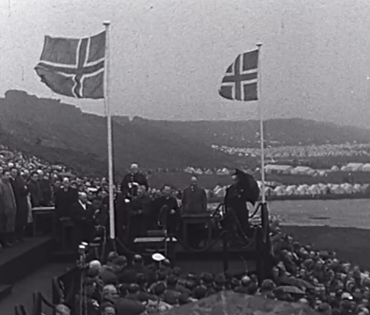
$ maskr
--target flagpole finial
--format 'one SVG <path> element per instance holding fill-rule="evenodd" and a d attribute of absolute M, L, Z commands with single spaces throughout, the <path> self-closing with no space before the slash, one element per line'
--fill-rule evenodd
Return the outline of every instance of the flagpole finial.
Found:
<path fill-rule="evenodd" d="M 112 23 L 109 21 L 105 21 L 104 20 L 103 25 L 108 26 Z"/>

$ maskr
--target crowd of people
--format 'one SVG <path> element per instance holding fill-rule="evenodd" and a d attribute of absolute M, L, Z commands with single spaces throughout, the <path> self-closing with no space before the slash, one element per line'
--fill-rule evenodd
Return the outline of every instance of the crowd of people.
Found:
<path fill-rule="evenodd" d="M 97 227 L 104 227 L 107 232 L 109 230 L 108 209 L 108 181 L 104 178 L 95 178 L 79 177 L 63 166 L 50 164 L 35 157 L 28 157 L 19 152 L 12 152 L 0 146 L 0 249 L 12 246 L 17 243 L 23 241 L 27 224 L 32 221 L 32 208 L 53 206 L 55 210 L 57 237 L 65 220 L 72 221 L 74 225 L 72 233 L 72 247 L 76 249 L 78 244 L 83 240 L 88 241 L 93 237 Z M 197 181 L 196 177 L 189 178 L 189 187 L 182 192 L 176 190 L 170 185 L 164 185 L 161 190 L 150 187 L 145 173 L 141 172 L 137 164 L 132 164 L 129 172 L 119 184 L 114 185 L 114 201 L 116 224 L 116 234 L 130 241 L 147 230 L 159 228 L 165 222 L 169 224 L 172 233 L 178 226 L 180 214 L 179 210 L 181 205 L 185 212 L 196 213 L 207 211 L 207 197 L 204 189 L 197 186 Z M 189 241 L 197 246 L 198 238 Z"/>
<path fill-rule="evenodd" d="M 347 315 L 351 314 L 362 315 L 369 314 L 370 304 L 370 273 L 362 270 L 357 266 L 339 260 L 334 252 L 320 251 L 311 246 L 303 246 L 282 232 L 277 221 L 272 221 L 271 225 L 272 255 L 275 264 L 269 277 L 259 282 L 255 273 L 247 271 L 243 274 L 235 275 L 231 272 L 216 274 L 205 272 L 198 274 L 184 274 L 179 267 L 173 266 L 169 260 L 160 254 L 154 254 L 152 264 L 144 265 L 144 259 L 139 255 L 135 255 L 130 261 L 124 256 L 120 256 L 115 252 L 110 253 L 105 264 L 97 260 L 90 261 L 86 274 L 84 295 L 75 296 L 74 302 L 61 300 L 62 304 L 57 306 L 66 312 L 60 314 L 80 314 L 82 305 L 88 309 L 88 314 L 117 315 L 141 315 L 162 312 L 204 299 L 221 291 L 232 291 L 237 293 L 263 297 L 269 299 L 300 303 L 312 307 L 320 314 L 333 315 Z M 81 298 L 86 302 L 81 304 Z"/>
<path fill-rule="evenodd" d="M 144 266 L 142 257 L 136 256 L 131 260 L 112 252 L 103 266 L 99 261 L 91 261 L 85 282 L 87 289 L 85 293 L 92 312 L 109 315 L 114 314 L 142 314 L 165 310 L 202 299 L 223 289 L 251 295 L 260 295 L 268 298 L 307 304 L 322 314 L 369 314 L 370 306 L 370 273 L 348 263 L 340 261 L 334 252 L 320 251 L 310 246 L 303 246 L 282 232 L 277 222 L 271 222 L 272 257 L 274 265 L 270 277 L 259 283 L 255 275 L 247 272 L 243 276 L 236 277 L 228 273 L 213 275 L 209 273 L 185 275 L 167 259 L 163 258 L 149 266 Z M 32 219 L 31 212 L 32 207 L 55 205 L 58 220 L 68 217 L 75 223 L 74 244 L 78 243 L 94 230 L 93 227 L 107 224 L 107 198 L 108 184 L 106 179 L 80 178 L 68 171 L 65 167 L 49 164 L 34 157 L 29 157 L 0 148 L 0 225 L 0 244 L 5 248 L 23 240 L 25 228 Z M 115 190 L 115 204 L 130 202 L 132 214 L 130 224 L 134 226 L 142 221 L 143 215 L 148 219 L 146 229 L 161 224 L 159 215 L 164 205 L 173 218 L 177 218 L 180 203 L 189 212 L 206 212 L 207 198 L 203 188 L 197 187 L 196 178 L 192 178 L 188 189 L 183 192 L 174 191 L 170 185 L 165 185 L 160 192 L 150 188 L 146 177 L 138 170 L 138 165 L 133 165 L 130 171 Z M 124 232 L 127 220 L 122 211 L 116 211 L 117 220 Z M 67 305 L 59 305 L 62 314 L 76 307 L 65 301 Z"/>

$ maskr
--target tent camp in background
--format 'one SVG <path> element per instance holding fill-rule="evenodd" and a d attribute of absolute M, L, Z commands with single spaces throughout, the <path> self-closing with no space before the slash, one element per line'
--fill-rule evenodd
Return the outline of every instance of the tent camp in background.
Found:
<path fill-rule="evenodd" d="M 331 171 L 335 172 L 340 171 L 340 168 L 337 166 L 335 165 L 331 167 Z"/>
<path fill-rule="evenodd" d="M 366 172 L 370 172 L 370 163 L 367 163 L 362 166 L 362 171 Z"/>
<path fill-rule="evenodd" d="M 309 175 L 311 176 L 316 173 L 316 171 L 309 167 L 303 166 L 298 166 L 291 170 L 291 174 L 300 175 Z"/>
<path fill-rule="evenodd" d="M 348 163 L 347 165 L 342 167 L 341 170 L 341 171 L 352 172 L 356 172 L 361 171 L 364 164 L 362 163 Z"/>
<path fill-rule="evenodd" d="M 276 165 L 270 164 L 265 166 L 265 170 L 266 174 L 290 174 L 293 169 L 293 167 L 288 165 Z"/>

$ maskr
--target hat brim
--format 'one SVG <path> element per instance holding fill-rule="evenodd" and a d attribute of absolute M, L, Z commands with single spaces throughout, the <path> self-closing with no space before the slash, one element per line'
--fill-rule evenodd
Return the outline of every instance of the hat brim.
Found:
<path fill-rule="evenodd" d="M 159 262 L 164 260 L 166 259 L 163 255 L 159 253 L 156 253 L 152 255 L 152 259 L 155 261 Z"/>

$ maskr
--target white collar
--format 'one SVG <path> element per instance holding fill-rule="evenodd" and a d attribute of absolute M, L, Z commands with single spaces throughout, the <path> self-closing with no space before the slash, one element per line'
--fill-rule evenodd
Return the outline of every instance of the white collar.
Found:
<path fill-rule="evenodd" d="M 80 205 L 84 208 L 85 211 L 87 206 L 87 205 L 82 203 L 80 199 L 79 201 Z"/>

